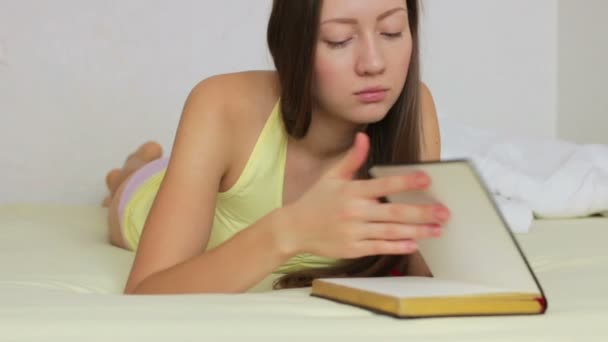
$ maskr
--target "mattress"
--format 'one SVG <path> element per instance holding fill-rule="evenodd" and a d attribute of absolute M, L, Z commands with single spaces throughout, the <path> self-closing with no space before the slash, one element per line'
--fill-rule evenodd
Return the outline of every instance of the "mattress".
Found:
<path fill-rule="evenodd" d="M 536 220 L 528 233 L 517 234 L 517 238 L 544 288 L 549 301 L 549 311 L 543 316 L 525 316 L 442 318 L 410 320 L 398 319 L 311 296 L 310 288 L 270 291 L 271 276 L 247 293 L 234 295 L 212 294 L 150 296 L 126 296 L 121 294 L 133 257 L 133 253 L 108 245 L 106 233 L 105 209 L 92 206 L 34 205 L 0 205 L 0 341 L 44 340 L 49 341 L 117 341 L 128 340 L 163 341 L 272 340 L 276 339 L 303 340 L 357 340 L 490 341 L 608 341 L 608 218 L 593 218 L 562 220 Z"/>

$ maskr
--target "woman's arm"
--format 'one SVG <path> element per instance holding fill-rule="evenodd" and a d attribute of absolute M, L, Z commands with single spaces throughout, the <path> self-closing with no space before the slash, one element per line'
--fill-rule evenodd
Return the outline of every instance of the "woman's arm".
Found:
<path fill-rule="evenodd" d="M 194 90 L 187 103 L 180 123 L 168 169 L 148 217 L 125 292 L 130 293 L 151 293 L 242 292 L 256 284 L 293 255 L 306 252 L 328 257 L 345 258 L 389 254 L 400 255 L 411 253 L 413 246 L 399 241 L 432 237 L 431 232 L 425 225 L 438 222 L 431 208 L 412 208 L 406 205 L 392 204 L 391 210 L 375 201 L 363 200 L 410 190 L 421 190 L 425 185 L 415 181 L 413 176 L 397 176 L 381 180 L 353 181 L 353 176 L 366 158 L 370 141 L 360 135 L 352 149 L 294 204 L 274 211 L 212 250 L 202 253 L 209 239 L 218 189 L 232 159 L 233 146 L 231 124 L 235 121 L 218 101 L 234 91 L 234 85 L 225 86 L 216 82 L 206 82 Z M 378 226 L 375 221 L 392 223 Z"/>
<path fill-rule="evenodd" d="M 272 213 L 211 251 L 201 253 L 207 245 L 213 221 L 216 199 L 221 180 L 227 171 L 233 149 L 234 135 L 230 111 L 222 101 L 226 94 L 232 93 L 235 85 L 224 79 L 215 77 L 204 81 L 197 85 L 188 98 L 178 127 L 173 150 L 166 174 L 148 216 L 125 290 L 129 294 L 213 292 L 242 292 L 262 280 L 288 258 L 274 240 L 275 227 L 281 227 L 280 214 Z"/>

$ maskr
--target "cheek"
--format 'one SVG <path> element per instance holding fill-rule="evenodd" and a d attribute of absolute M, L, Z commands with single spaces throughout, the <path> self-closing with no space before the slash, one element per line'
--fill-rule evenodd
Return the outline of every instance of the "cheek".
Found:
<path fill-rule="evenodd" d="M 344 68 L 345 68 L 345 63 L 339 63 L 337 59 L 322 53 L 318 53 L 316 57 L 315 64 L 315 75 L 317 86 L 324 89 L 326 91 L 336 87 L 331 85 L 339 84 L 341 79 L 346 75 Z"/>
<path fill-rule="evenodd" d="M 394 66 L 397 71 L 393 74 L 404 82 L 409 70 L 411 59 L 412 47 L 411 43 L 406 44 L 401 52 L 394 57 L 397 57 L 393 60 Z"/>
<path fill-rule="evenodd" d="M 392 50 L 394 53 L 390 59 L 389 65 L 387 65 L 386 80 L 387 84 L 390 84 L 391 90 L 388 103 L 389 108 L 386 108 L 387 113 L 398 99 L 405 86 L 410 68 L 411 54 L 411 49 L 408 43 L 407 46 L 403 46 L 399 49 Z"/>
<path fill-rule="evenodd" d="M 405 75 L 408 73 L 411 59 L 411 57 L 408 53 L 406 56 L 404 56 L 400 64 L 401 66 L 401 70 L 403 70 Z"/>

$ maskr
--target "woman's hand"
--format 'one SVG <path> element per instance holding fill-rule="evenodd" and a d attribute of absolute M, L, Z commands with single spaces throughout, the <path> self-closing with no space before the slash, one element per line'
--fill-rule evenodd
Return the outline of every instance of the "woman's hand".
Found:
<path fill-rule="evenodd" d="M 328 258 L 354 258 L 371 255 L 410 254 L 417 250 L 416 239 L 436 237 L 441 235 L 441 226 L 449 217 L 449 210 L 441 205 L 412 205 L 396 203 L 380 203 L 378 198 L 406 191 L 426 189 L 430 184 L 430 178 L 424 173 L 414 173 L 405 175 L 366 180 L 352 180 L 366 159 L 369 148 L 369 138 L 364 134 L 358 133 L 353 146 L 342 159 L 317 181 L 315 185 L 294 203 L 284 208 L 288 224 L 279 234 L 279 243 L 288 254 L 310 253 Z"/>

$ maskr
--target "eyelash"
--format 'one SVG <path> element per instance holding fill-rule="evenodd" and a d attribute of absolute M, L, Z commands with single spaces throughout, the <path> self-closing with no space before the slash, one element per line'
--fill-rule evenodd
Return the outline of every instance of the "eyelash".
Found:
<path fill-rule="evenodd" d="M 352 40 L 352 39 L 353 38 L 338 42 L 327 41 L 327 44 L 331 47 L 329 48 L 336 49 L 341 48 L 346 46 L 346 44 Z M 394 39 L 402 37 L 402 32 L 399 32 L 395 33 L 382 33 L 382 35 L 383 35 L 389 39 Z"/>

